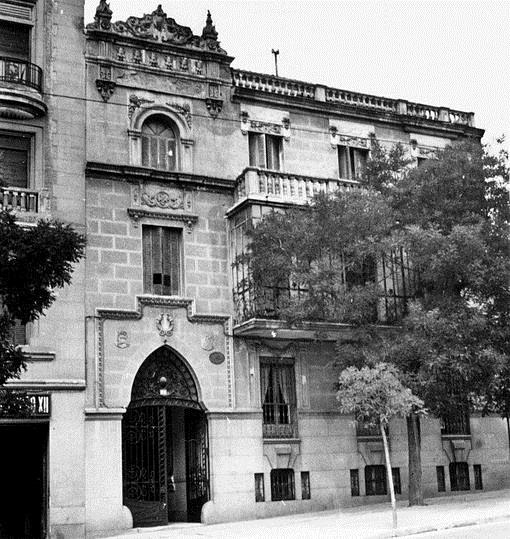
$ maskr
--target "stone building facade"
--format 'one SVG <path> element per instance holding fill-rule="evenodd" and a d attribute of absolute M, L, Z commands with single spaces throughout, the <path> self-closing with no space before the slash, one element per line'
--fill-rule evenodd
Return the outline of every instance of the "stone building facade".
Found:
<path fill-rule="evenodd" d="M 296 330 L 271 317 L 252 295 L 245 268 L 236 259 L 246 248 L 246 230 L 268 210 L 306 202 L 315 192 L 357 187 L 356 176 L 367 157 L 374 137 L 386 146 L 400 141 L 417 164 L 451 141 L 465 137 L 482 137 L 471 113 L 357 93 L 231 68 L 232 58 L 222 48 L 209 13 L 200 36 L 173 20 L 160 6 L 151 13 L 114 23 L 109 5 L 101 0 L 94 21 L 83 28 L 83 1 L 0 0 L 0 25 L 11 31 L 30 31 L 30 55 L 18 50 L 2 52 L 0 82 L 0 149 L 25 151 L 29 179 L 8 182 L 1 191 L 1 205 L 14 208 L 23 222 L 46 216 L 57 217 L 87 232 L 87 257 L 75 270 L 72 286 L 63 290 L 45 318 L 27 328 L 25 350 L 30 363 L 27 373 L 15 384 L 31 391 L 36 404 L 32 420 L 9 419 L 0 423 L 0 433 L 8 433 L 25 452 L 31 435 L 38 443 L 34 455 L 42 487 L 29 513 L 15 525 L 39 528 L 39 537 L 93 537 L 115 530 L 192 520 L 208 523 L 325 509 L 386 499 L 381 440 L 338 412 L 335 397 L 335 340 L 349 335 L 349 327 L 338 324 L 306 324 Z M 500 419 L 474 417 L 451 426 L 432 418 L 422 421 L 424 483 L 427 496 L 455 491 L 507 487 L 508 447 L 506 427 Z M 396 422 L 389 426 L 394 477 L 403 497 L 407 496 L 407 457 L 405 424 Z M 398 311 L 399 276 L 390 265 L 383 286 L 394 289 L 393 308 Z M 23 69 L 28 63 L 44 76 L 30 85 Z"/>

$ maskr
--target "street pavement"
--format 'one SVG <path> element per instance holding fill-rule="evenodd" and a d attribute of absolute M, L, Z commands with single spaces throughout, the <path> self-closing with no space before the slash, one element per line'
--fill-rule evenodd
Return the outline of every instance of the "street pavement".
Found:
<path fill-rule="evenodd" d="M 194 523 L 179 523 L 157 528 L 139 528 L 131 530 L 122 535 L 108 537 L 117 539 L 170 539 L 193 538 L 197 539 L 210 538 L 233 539 L 243 538 L 258 539 L 344 539 L 380 539 L 392 537 L 392 521 L 390 504 L 366 505 L 354 508 L 340 508 L 336 510 L 256 520 L 209 525 Z M 420 538 L 431 537 L 510 538 L 510 490 L 488 492 L 427 499 L 426 505 L 417 507 L 407 507 L 405 502 L 398 502 L 398 522 L 397 537 L 406 537 L 421 533 Z M 459 530 L 460 534 L 455 535 L 460 527 L 466 534 Z M 479 532 L 483 535 L 468 535 Z M 493 523 L 494 535 L 490 530 Z"/>

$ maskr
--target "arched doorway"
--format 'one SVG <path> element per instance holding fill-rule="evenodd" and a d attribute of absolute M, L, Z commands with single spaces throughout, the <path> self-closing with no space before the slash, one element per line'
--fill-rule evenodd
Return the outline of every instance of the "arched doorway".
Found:
<path fill-rule="evenodd" d="M 169 347 L 161 347 L 146 358 L 134 379 L 130 402 L 122 422 L 123 480 L 124 503 L 132 512 L 134 526 L 155 526 L 177 521 L 200 521 L 201 508 L 209 498 L 208 448 L 207 425 L 205 414 L 199 402 L 197 389 L 189 370 L 182 360 Z"/>

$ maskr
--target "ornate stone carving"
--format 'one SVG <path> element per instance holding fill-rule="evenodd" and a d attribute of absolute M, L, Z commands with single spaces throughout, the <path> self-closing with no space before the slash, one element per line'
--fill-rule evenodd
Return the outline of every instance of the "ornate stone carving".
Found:
<path fill-rule="evenodd" d="M 282 130 L 282 126 L 275 123 L 265 122 L 254 120 L 250 120 L 250 130 L 270 134 L 280 135 Z"/>
<path fill-rule="evenodd" d="M 133 63 L 137 64 L 141 64 L 142 62 L 142 51 L 138 49 L 134 49 L 132 59 Z"/>
<path fill-rule="evenodd" d="M 112 78 L 112 67 L 109 65 L 101 65 L 103 64 L 99 65 L 99 79 L 104 80 L 111 80 Z"/>
<path fill-rule="evenodd" d="M 174 327 L 174 320 L 172 316 L 168 313 L 162 313 L 156 320 L 156 327 L 158 331 L 160 336 L 163 337 L 164 343 L 172 335 Z"/>
<path fill-rule="evenodd" d="M 192 63 L 192 73 L 193 73 L 197 75 L 202 75 L 203 73 L 203 62 L 200 60 L 193 60 Z"/>
<path fill-rule="evenodd" d="M 171 55 L 167 55 L 165 58 L 165 68 L 172 71 L 175 69 L 175 58 L 172 56 Z"/>
<path fill-rule="evenodd" d="M 215 83 L 209 83 L 209 97 L 217 99 L 221 97 L 220 88 L 219 84 Z"/>
<path fill-rule="evenodd" d="M 164 209 L 168 208 L 175 209 L 179 209 L 184 208 L 183 197 L 182 191 L 175 189 L 169 189 L 166 191 L 159 191 L 152 194 L 145 191 L 141 193 L 141 204 L 146 206 L 160 208 Z"/>
<path fill-rule="evenodd" d="M 96 28 L 103 30 L 110 30 L 111 28 L 112 11 L 109 6 L 106 0 L 100 0 L 99 4 L 96 9 L 93 26 Z"/>
<path fill-rule="evenodd" d="M 124 47 L 118 47 L 117 52 L 117 60 L 124 62 L 126 58 L 126 53 Z"/>
<path fill-rule="evenodd" d="M 116 87 L 116 83 L 110 80 L 96 79 L 96 86 L 104 102 L 108 102 L 108 101 L 113 94 Z"/>
<path fill-rule="evenodd" d="M 186 73 L 189 69 L 189 62 L 188 58 L 184 57 L 181 57 L 179 63 L 179 67 L 181 71 L 186 71 Z"/>
<path fill-rule="evenodd" d="M 173 108 L 183 115 L 189 128 L 191 129 L 192 127 L 192 118 L 191 109 L 190 105 L 186 103 L 186 104 L 182 105 L 174 102 L 168 102 L 167 105 Z"/>
<path fill-rule="evenodd" d="M 221 113 L 223 105 L 223 100 L 220 99 L 206 98 L 206 106 L 209 113 L 214 119 Z"/>
<path fill-rule="evenodd" d="M 167 17 L 160 4 L 151 14 L 145 14 L 141 17 L 130 17 L 125 21 L 118 21 L 111 24 L 112 13 L 106 1 L 100 0 L 93 23 L 87 25 L 87 30 L 104 30 L 125 36 L 138 38 L 181 46 L 203 49 L 217 53 L 226 54 L 225 50 L 220 47 L 220 43 L 217 39 L 218 35 L 209 12 L 207 16 L 206 23 L 201 36 L 195 36 L 189 27 L 181 26 L 174 19 Z"/>
<path fill-rule="evenodd" d="M 148 64 L 153 67 L 158 67 L 158 58 L 156 53 L 155 52 L 151 52 L 149 55 Z"/>
<path fill-rule="evenodd" d="M 135 110 L 141 106 L 141 105 L 146 104 L 153 103 L 153 101 L 144 98 L 140 98 L 134 94 L 129 95 L 128 114 L 128 118 L 131 120 Z"/>
<path fill-rule="evenodd" d="M 201 348 L 206 351 L 211 351 L 214 349 L 216 338 L 214 334 L 210 333 L 205 335 L 201 338 Z"/>
<path fill-rule="evenodd" d="M 121 349 L 124 349 L 130 346 L 128 332 L 125 330 L 118 330 L 117 335 L 116 346 Z"/>

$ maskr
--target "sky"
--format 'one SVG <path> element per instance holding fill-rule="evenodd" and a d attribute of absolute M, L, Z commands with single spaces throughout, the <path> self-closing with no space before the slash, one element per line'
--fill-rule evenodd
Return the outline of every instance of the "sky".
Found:
<path fill-rule="evenodd" d="M 199 0 L 110 0 L 114 21 L 153 12 L 160 1 L 165 12 L 179 24 L 190 27 L 195 34 L 201 34 L 208 8 L 211 12 L 223 48 L 235 58 L 232 67 L 265 73 L 274 73 L 274 58 L 270 50 L 279 49 L 278 69 L 281 76 L 344 89 L 475 113 L 475 126 L 487 130 L 483 141 L 494 146 L 496 138 L 504 134 L 507 138 L 505 147 L 510 149 L 510 1 L 503 0 Z M 92 22 L 98 0 L 85 0 L 85 23 Z"/>

